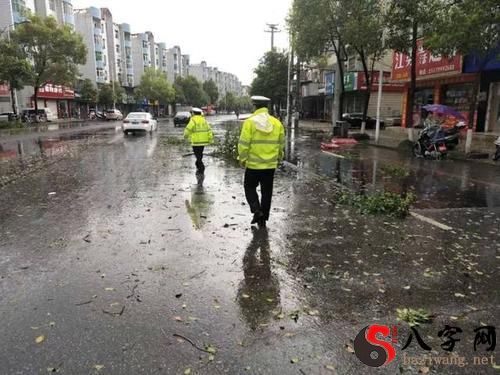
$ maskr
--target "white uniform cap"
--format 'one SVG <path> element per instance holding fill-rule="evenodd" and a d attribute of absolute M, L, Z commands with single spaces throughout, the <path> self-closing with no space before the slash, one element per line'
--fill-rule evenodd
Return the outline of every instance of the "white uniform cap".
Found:
<path fill-rule="evenodd" d="M 192 112 L 197 113 L 203 113 L 203 110 L 199 108 L 195 107 L 192 107 Z"/>
<path fill-rule="evenodd" d="M 272 100 L 268 98 L 263 96 L 258 96 L 258 95 L 256 96 L 252 96 L 251 99 L 253 102 L 269 102 Z"/>

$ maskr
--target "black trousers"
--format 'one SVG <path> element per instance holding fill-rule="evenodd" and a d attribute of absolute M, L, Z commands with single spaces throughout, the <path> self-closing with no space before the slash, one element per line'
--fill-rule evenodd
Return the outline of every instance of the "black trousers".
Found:
<path fill-rule="evenodd" d="M 204 171 L 205 168 L 202 160 L 203 158 L 204 146 L 192 146 L 192 148 L 196 158 L 196 167 L 198 171 Z"/>
<path fill-rule="evenodd" d="M 244 183 L 245 195 L 250 208 L 251 212 L 254 213 L 260 210 L 264 215 L 264 219 L 268 221 L 271 207 L 273 188 L 273 184 L 275 169 L 256 170 L 247 168 L 245 172 Z M 259 197 L 257 193 L 257 188 L 260 185 L 261 192 L 261 199 L 259 202 Z"/>

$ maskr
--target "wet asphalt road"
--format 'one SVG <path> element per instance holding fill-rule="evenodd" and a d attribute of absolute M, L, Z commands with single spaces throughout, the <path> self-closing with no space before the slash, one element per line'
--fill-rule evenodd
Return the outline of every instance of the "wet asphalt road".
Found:
<path fill-rule="evenodd" d="M 482 324 L 499 325 L 498 273 L 500 216 L 497 169 L 467 163 L 414 161 L 394 152 L 362 146 L 338 153 L 339 157 L 318 152 L 316 135 L 297 133 L 287 144 L 289 159 L 300 166 L 298 172 L 279 172 L 276 178 L 272 217 L 268 231 L 251 231 L 250 216 L 242 192 L 242 170 L 213 157 L 206 157 L 206 178 L 197 179 L 189 148 L 168 141 L 183 131 L 163 122 L 157 135 L 123 137 L 118 128 L 90 129 L 74 134 L 2 140 L 1 176 L 16 176 L 0 190 L 0 315 L 3 327 L 0 360 L 1 374 L 41 374 L 55 371 L 66 374 L 396 374 L 487 374 L 496 372 L 491 364 L 478 366 L 410 365 L 403 363 L 403 353 L 416 356 L 426 354 L 415 342 L 403 352 L 409 328 L 396 320 L 396 307 L 425 308 L 434 315 L 434 321 L 419 328 L 422 338 L 433 348 L 432 355 L 446 356 L 437 333 L 446 324 L 462 327 L 463 334 L 453 353 L 472 361 L 473 355 L 494 353 L 473 350 L 474 329 Z M 418 197 L 417 212 L 452 227 L 449 232 L 412 217 L 402 220 L 381 216 L 362 216 L 351 207 L 335 205 L 332 181 L 357 189 L 414 190 Z M 352 353 L 352 340 L 364 326 L 376 323 L 400 326 L 396 360 L 386 367 L 374 370 L 362 364 Z M 403 165 L 410 173 L 397 179 L 384 173 L 383 165 Z M 217 124 L 217 135 L 234 124 Z"/>

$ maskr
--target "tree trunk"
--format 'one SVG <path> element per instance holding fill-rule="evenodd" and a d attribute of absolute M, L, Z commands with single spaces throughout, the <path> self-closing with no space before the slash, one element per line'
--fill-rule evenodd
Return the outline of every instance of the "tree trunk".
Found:
<path fill-rule="evenodd" d="M 16 99 L 15 90 L 11 84 L 10 86 L 10 91 L 11 99 L 12 109 L 15 115 L 16 114 L 17 116 L 18 112 L 17 110 Z"/>
<path fill-rule="evenodd" d="M 410 131 L 412 133 L 413 123 L 413 113 L 414 99 L 416 87 L 416 69 L 417 49 L 418 27 L 418 23 L 414 20 L 412 27 L 412 37 L 411 60 L 410 83 L 410 88 L 408 94 L 407 108 L 406 119 L 406 126 L 409 132 L 409 137 L 411 141 Z"/>
<path fill-rule="evenodd" d="M 359 55 L 362 63 L 363 69 L 365 76 L 366 82 L 365 103 L 364 101 L 362 120 L 361 128 L 360 132 L 365 134 L 366 125 L 367 109 L 368 111 L 369 102 L 371 94 L 371 88 L 372 78 L 369 73 L 366 58 L 362 50 L 361 52 L 360 50 Z"/>
<path fill-rule="evenodd" d="M 35 85 L 34 90 L 34 100 L 35 118 L 35 122 L 39 122 L 38 115 L 38 96 L 39 86 L 37 85 Z"/>

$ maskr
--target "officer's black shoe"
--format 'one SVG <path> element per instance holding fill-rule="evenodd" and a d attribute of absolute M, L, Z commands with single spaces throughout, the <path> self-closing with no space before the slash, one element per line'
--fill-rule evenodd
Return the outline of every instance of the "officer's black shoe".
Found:
<path fill-rule="evenodd" d="M 251 222 L 251 224 L 255 224 L 259 223 L 259 222 L 264 220 L 264 214 L 260 211 L 256 211 L 254 214 L 253 218 Z"/>
<path fill-rule="evenodd" d="M 260 229 L 261 228 L 266 228 L 266 220 L 264 219 L 260 219 L 257 223 Z"/>

